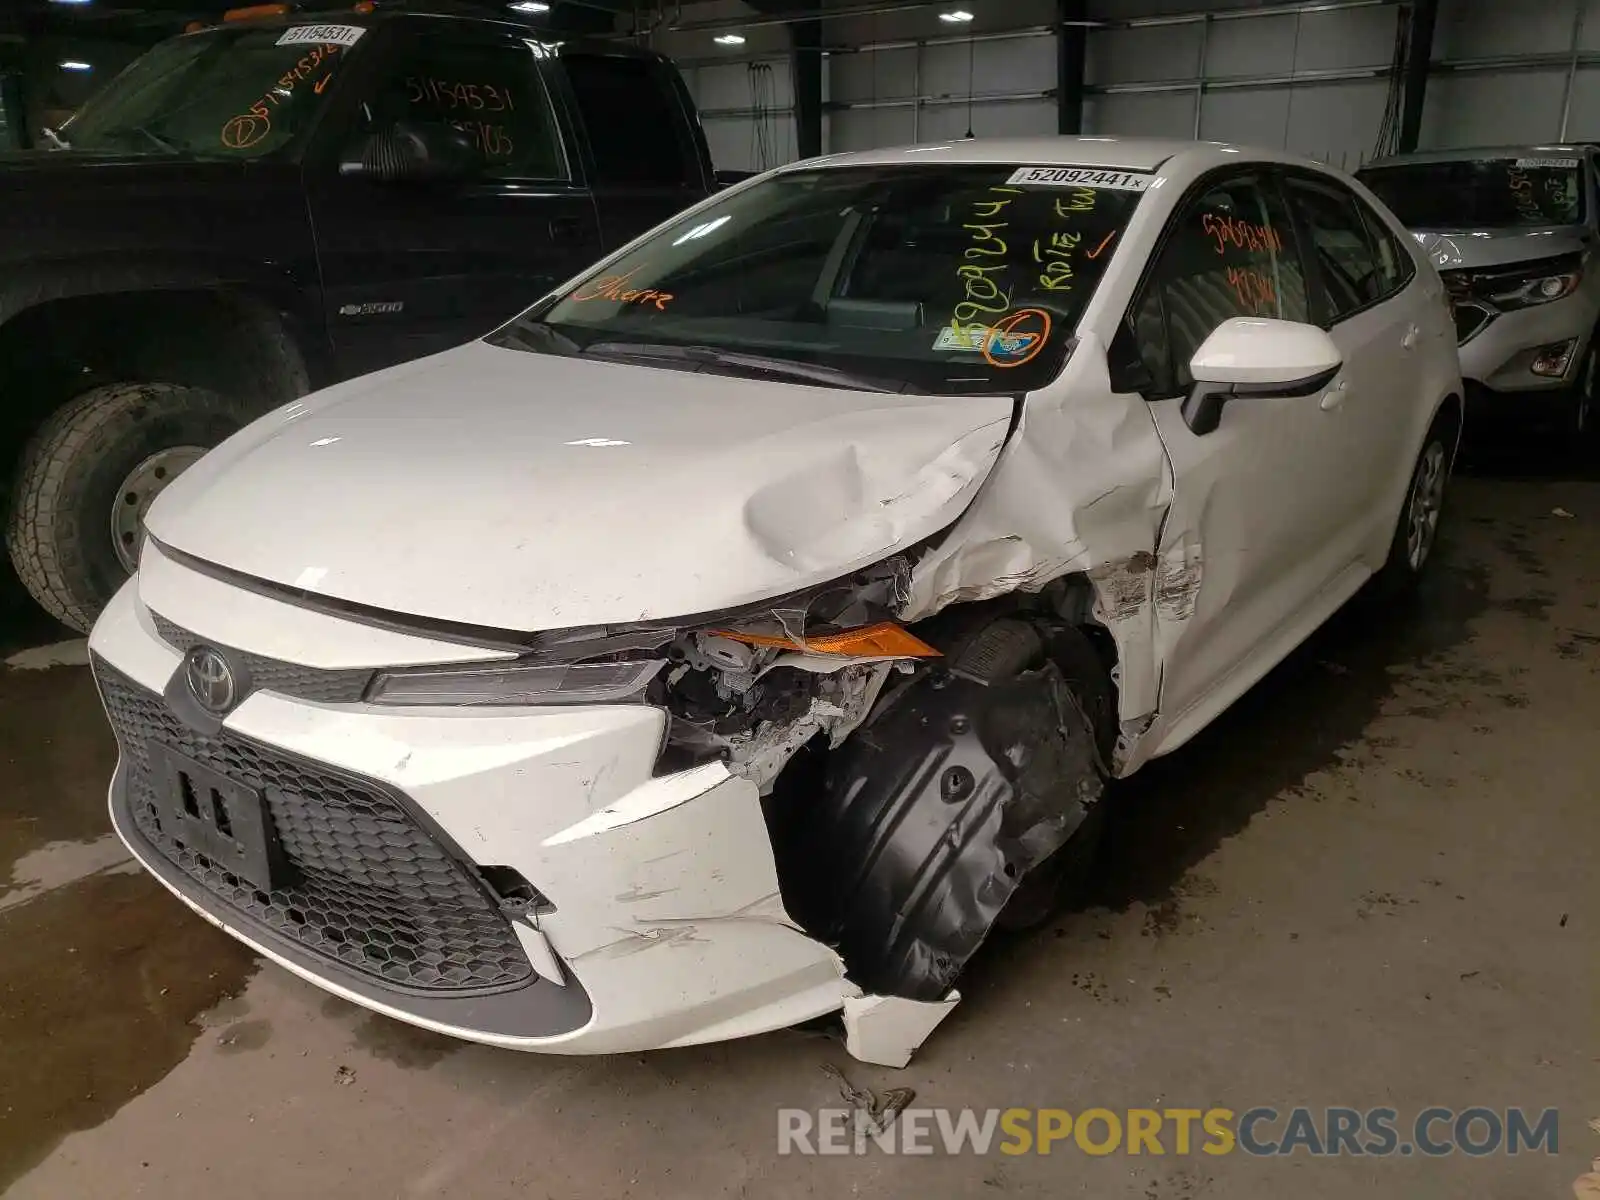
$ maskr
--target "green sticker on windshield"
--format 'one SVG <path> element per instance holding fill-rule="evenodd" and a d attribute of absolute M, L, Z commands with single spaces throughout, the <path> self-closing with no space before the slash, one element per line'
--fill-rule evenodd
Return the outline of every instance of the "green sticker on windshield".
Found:
<path fill-rule="evenodd" d="M 959 326 L 947 325 L 941 328 L 933 347 L 934 351 L 982 353 L 993 331 L 987 326 L 983 325 Z"/>

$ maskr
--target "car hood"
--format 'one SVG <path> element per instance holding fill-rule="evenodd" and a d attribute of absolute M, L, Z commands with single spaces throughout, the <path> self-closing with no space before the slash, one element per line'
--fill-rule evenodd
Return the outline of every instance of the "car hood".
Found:
<path fill-rule="evenodd" d="M 1588 244 L 1588 229 L 1583 226 L 1560 226 L 1543 228 L 1461 229 L 1415 229 L 1411 232 L 1439 270 L 1491 267 L 1558 256 L 1584 250 Z"/>
<path fill-rule="evenodd" d="M 148 514 L 147 529 L 158 542 L 200 559 L 293 589 L 412 616 L 520 631 L 698 615 L 767 598 L 846 574 L 942 530 L 966 509 L 1006 441 L 1014 404 L 1010 397 L 907 397 L 542 355 L 477 343 L 327 389 L 253 423 L 196 464 L 162 494 Z"/>

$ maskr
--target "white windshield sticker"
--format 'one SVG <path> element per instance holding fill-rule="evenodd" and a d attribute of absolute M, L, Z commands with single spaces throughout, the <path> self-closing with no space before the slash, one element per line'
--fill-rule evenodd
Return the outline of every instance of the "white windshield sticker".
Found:
<path fill-rule="evenodd" d="M 277 41 L 276 45 L 307 44 L 335 44 L 347 47 L 354 45 L 366 32 L 365 27 L 342 24 L 315 24 L 297 26 L 287 29 Z"/>
<path fill-rule="evenodd" d="M 1515 161 L 1516 168 L 1544 168 L 1567 169 L 1576 168 L 1579 164 L 1579 160 L 1575 158 L 1520 158 Z"/>
<path fill-rule="evenodd" d="M 1061 187 L 1082 187 L 1143 192 L 1150 187 L 1152 176 L 1148 173 L 1080 167 L 1049 167 L 1035 166 L 1020 168 L 1007 180 L 1007 184 Z"/>
<path fill-rule="evenodd" d="M 933 347 L 934 351 L 949 352 L 964 352 L 981 353 L 990 339 L 992 332 L 989 327 L 982 325 L 961 326 L 945 325 L 940 330 Z"/>

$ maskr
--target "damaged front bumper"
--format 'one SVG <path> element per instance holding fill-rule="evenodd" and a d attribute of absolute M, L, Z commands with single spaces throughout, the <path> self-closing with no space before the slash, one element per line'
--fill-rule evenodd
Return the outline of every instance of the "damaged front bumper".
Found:
<path fill-rule="evenodd" d="M 315 647 L 360 644 L 363 628 L 186 574 L 183 587 L 162 589 L 175 608 L 160 628 L 132 582 L 117 595 L 90 639 L 96 674 L 122 750 L 110 801 L 116 830 L 143 864 L 189 906 L 261 954 L 335 994 L 395 1018 L 456 1037 L 514 1049 L 579 1054 L 671 1047 L 745 1036 L 842 1010 L 851 1052 L 869 1061 L 900 1066 L 955 1001 L 954 993 L 930 1002 L 862 994 L 833 950 L 804 933 L 785 910 L 757 786 L 717 761 L 657 776 L 665 715 L 642 704 L 488 709 L 431 707 L 395 709 L 342 699 L 314 701 L 257 689 L 210 730 L 186 724 L 164 700 L 186 660 L 168 638 L 205 609 L 209 636 L 226 646 L 228 628 L 262 627 L 260 606 L 272 606 Z M 256 847 L 231 799 L 227 840 L 242 852 L 197 845 L 181 805 L 205 811 L 210 783 L 243 782 L 240 803 L 265 805 L 267 842 Z"/>

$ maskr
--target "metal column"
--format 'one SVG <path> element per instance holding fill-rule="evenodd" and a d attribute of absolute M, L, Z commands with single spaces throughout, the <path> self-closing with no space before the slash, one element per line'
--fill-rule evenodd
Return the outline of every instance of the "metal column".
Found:
<path fill-rule="evenodd" d="M 1058 134 L 1075 135 L 1083 132 L 1083 105 L 1087 40 L 1087 28 L 1083 23 L 1086 17 L 1087 0 L 1057 0 L 1058 16 L 1057 28 L 1058 62 L 1057 104 L 1058 108 Z"/>
<path fill-rule="evenodd" d="M 796 148 L 799 158 L 817 157 L 823 153 L 823 86 L 822 21 L 814 19 L 795 22 L 790 26 L 791 44 L 791 74 L 796 132 Z M 821 0 L 811 0 L 805 5 L 809 10 L 821 12 Z"/>
<path fill-rule="evenodd" d="M 1409 21 L 1403 77 L 1403 94 L 1398 149 L 1402 154 L 1416 150 L 1420 135 L 1438 6 L 1438 0 L 1412 0 L 1408 13 L 1403 12 L 1399 19 Z"/>

